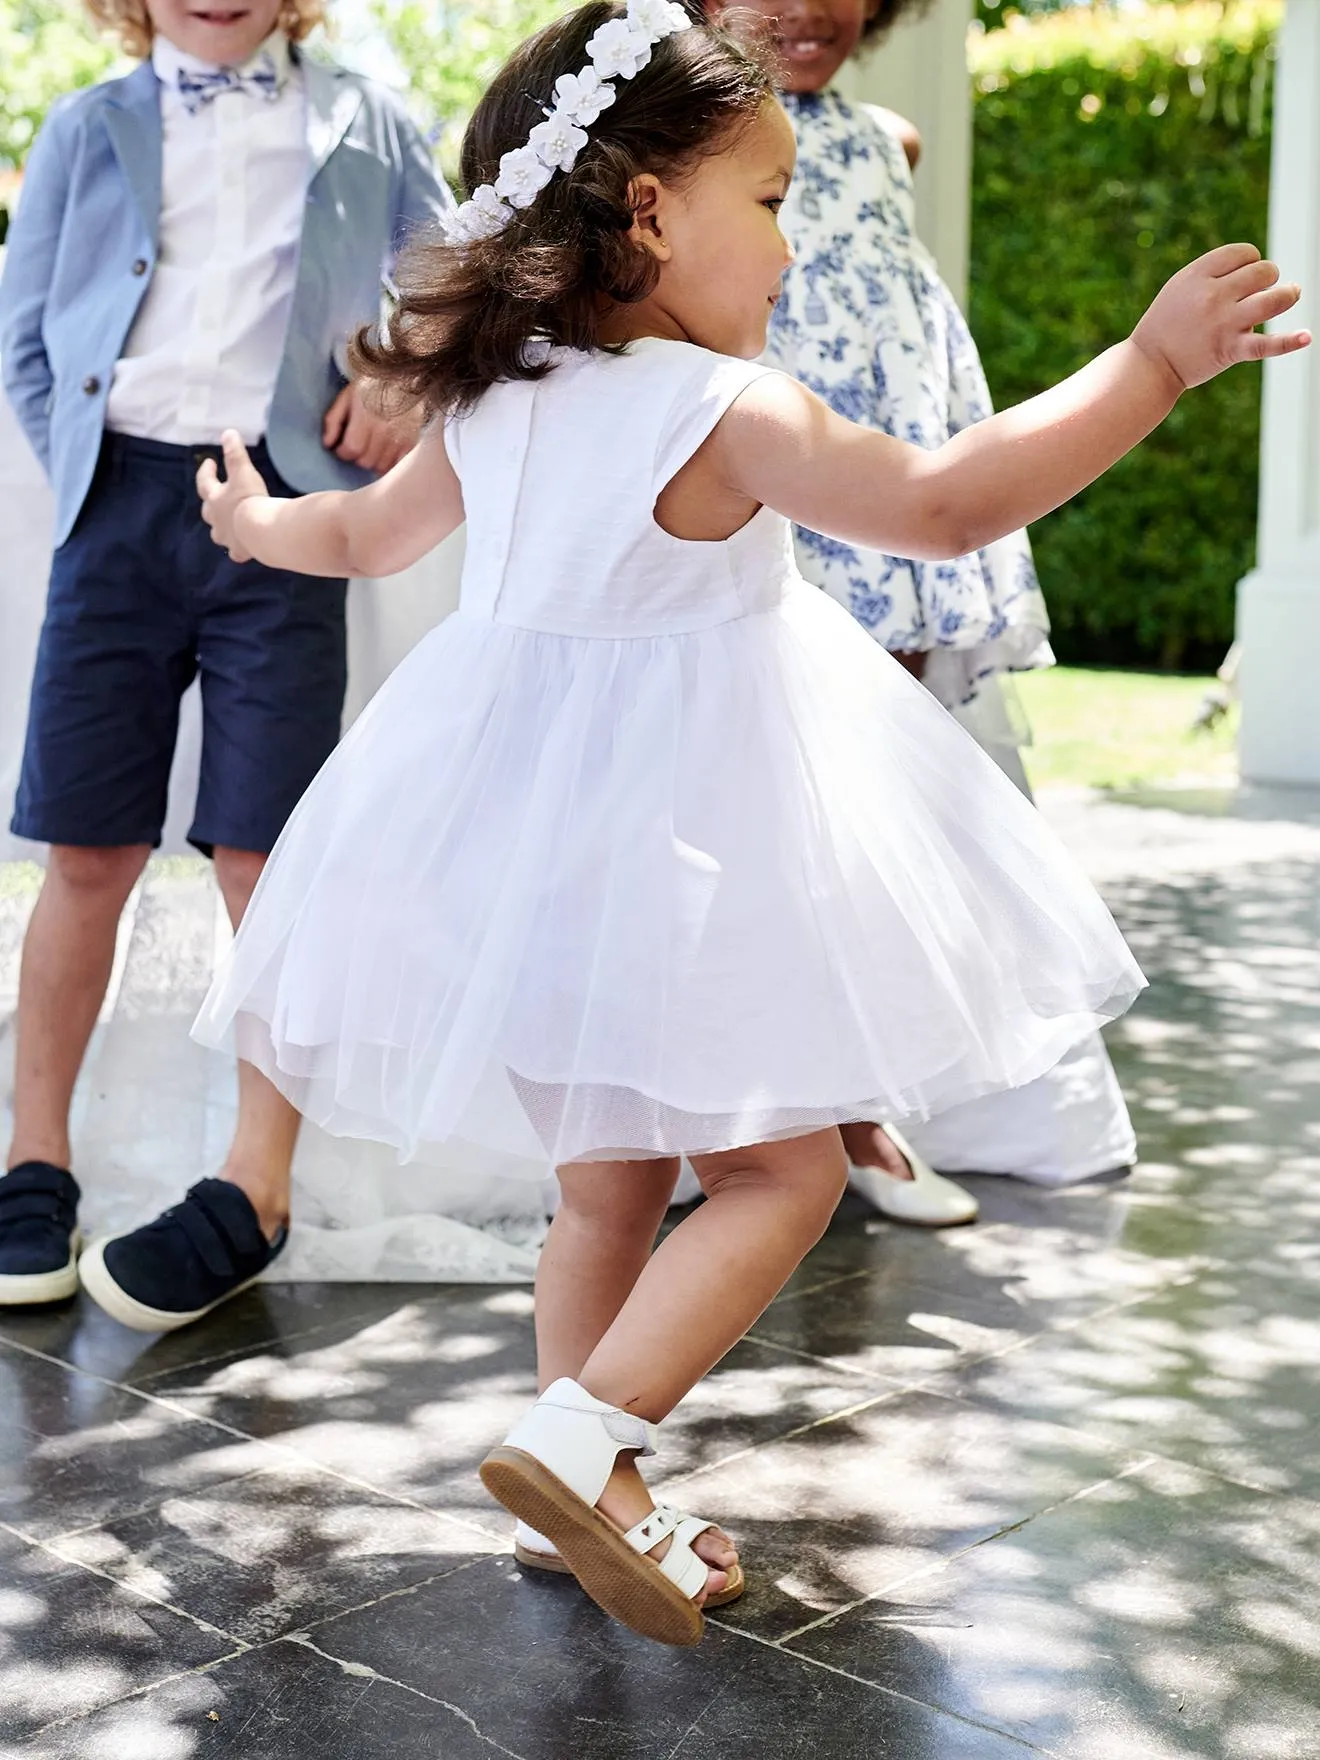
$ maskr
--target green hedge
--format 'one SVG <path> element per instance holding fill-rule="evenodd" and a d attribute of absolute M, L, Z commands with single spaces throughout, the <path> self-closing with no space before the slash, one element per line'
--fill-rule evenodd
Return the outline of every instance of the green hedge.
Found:
<path fill-rule="evenodd" d="M 457 185 L 459 153 L 467 122 L 484 90 L 518 43 L 568 9 L 576 0 L 442 0 L 368 0 L 367 13 L 391 48 L 407 78 L 409 105 L 430 134 L 444 173 Z"/>
<path fill-rule="evenodd" d="M 93 35 L 76 5 L 59 0 L 0 0 L 0 244 L 4 243 L 10 205 L 20 169 L 50 104 L 64 92 L 104 77 L 116 65 L 116 50 Z"/>
<path fill-rule="evenodd" d="M 998 402 L 1018 402 L 1074 370 L 1129 329 L 1163 281 L 1189 258 L 1229 238 L 1265 243 L 1273 57 L 1282 0 L 1195 0 L 1132 12 L 1063 14 L 974 37 L 975 137 L 970 317 Z M 1218 663 L 1232 635 L 1235 584 L 1254 562 L 1260 369 L 1241 367 L 1184 399 L 1163 428 L 1098 484 L 1035 528 L 1033 536 L 1061 659 L 1185 668 Z"/>

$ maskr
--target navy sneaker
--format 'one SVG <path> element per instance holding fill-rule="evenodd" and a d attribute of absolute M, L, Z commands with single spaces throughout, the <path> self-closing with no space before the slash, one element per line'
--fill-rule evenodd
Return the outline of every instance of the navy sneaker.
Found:
<path fill-rule="evenodd" d="M 77 1290 L 77 1207 L 80 1195 L 79 1186 L 67 1170 L 39 1161 L 26 1161 L 0 1177 L 0 1305 L 46 1304 L 70 1298 Z"/>
<path fill-rule="evenodd" d="M 267 1241 L 248 1196 L 232 1182 L 209 1178 L 194 1184 L 183 1201 L 132 1233 L 95 1241 L 82 1256 L 78 1269 L 84 1289 L 100 1307 L 124 1325 L 143 1332 L 166 1332 L 188 1325 L 252 1284 L 285 1246 L 288 1229 L 282 1229 L 273 1242 Z"/>

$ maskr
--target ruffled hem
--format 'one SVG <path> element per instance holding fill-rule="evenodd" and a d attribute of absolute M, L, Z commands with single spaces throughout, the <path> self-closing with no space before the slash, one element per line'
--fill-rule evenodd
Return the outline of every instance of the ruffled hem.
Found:
<path fill-rule="evenodd" d="M 963 1105 L 1034 1082 L 1131 1004 L 1134 991 L 1125 983 L 1099 1008 L 1052 1022 L 1017 1062 L 1003 1064 L 998 1075 L 923 1084 L 921 1095 L 886 1092 L 815 1106 L 766 1106 L 753 1097 L 730 1095 L 696 1113 L 664 1097 L 578 1077 L 571 1084 L 530 1081 L 509 1070 L 488 1072 L 472 1117 L 457 1120 L 442 1139 L 432 1138 L 405 1127 L 377 1101 L 359 1109 L 347 1096 L 341 1047 L 276 1044 L 267 1023 L 255 1014 L 239 1013 L 230 1035 L 215 1034 L 203 1019 L 194 1030 L 195 1037 L 209 1046 L 232 1045 L 238 1056 L 257 1067 L 303 1116 L 332 1135 L 378 1142 L 394 1149 L 401 1163 L 460 1153 L 517 1157 L 531 1177 L 541 1177 L 545 1168 L 570 1162 L 645 1159 L 722 1152 L 749 1145 L 790 1138 L 858 1121 L 923 1122 Z M 381 1095 L 390 1090 L 389 1065 L 407 1052 L 399 1046 L 355 1046 L 353 1087 L 362 1087 L 364 1065 L 378 1073 Z M 498 1107 L 490 1105 L 501 1074 L 508 1090 Z"/>
<path fill-rule="evenodd" d="M 541 1162 L 701 1152 L 824 1128 L 853 1118 L 922 1116 L 1031 1080 L 1136 996 L 1144 981 L 1100 900 L 1031 807 L 936 702 L 823 595 L 801 586 L 777 609 L 692 634 L 615 642 L 535 633 L 458 614 L 427 638 L 391 678 L 305 797 L 267 866 L 235 946 L 194 1030 L 212 1045 L 236 1029 L 237 1048 L 325 1129 L 390 1142 L 405 1158 L 464 1143 Z"/>

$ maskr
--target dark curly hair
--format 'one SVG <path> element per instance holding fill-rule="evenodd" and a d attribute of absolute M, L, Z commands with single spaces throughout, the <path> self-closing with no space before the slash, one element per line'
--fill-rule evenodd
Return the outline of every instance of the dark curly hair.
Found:
<path fill-rule="evenodd" d="M 902 16 L 921 16 L 930 10 L 934 0 L 882 0 L 875 16 L 867 21 L 863 28 L 862 41 L 864 46 L 871 44 L 890 30 Z"/>
<path fill-rule="evenodd" d="M 860 47 L 864 49 L 871 46 L 890 30 L 904 16 L 921 16 L 930 10 L 935 0 L 880 0 L 876 14 L 863 24 Z M 685 0 L 689 11 L 724 22 L 737 13 L 739 0 Z"/>
<path fill-rule="evenodd" d="M 677 183 L 753 121 L 774 91 L 773 59 L 763 32 L 699 23 L 658 43 L 647 66 L 632 79 L 617 81 L 617 99 L 588 130 L 588 140 L 571 172 L 559 174 L 495 237 L 465 246 L 420 238 L 405 249 L 396 272 L 399 301 L 386 326 L 361 330 L 349 350 L 354 368 L 385 384 L 392 400 L 447 414 L 466 410 L 492 385 L 503 380 L 540 378 L 549 368 L 538 339 L 582 350 L 601 349 L 602 320 L 612 305 L 635 303 L 653 291 L 660 270 L 653 256 L 628 240 L 634 217 L 629 187 L 643 171 Z M 462 147 L 461 175 L 468 192 L 495 180 L 502 154 L 524 145 L 552 99 L 556 79 L 584 67 L 587 43 L 598 28 L 627 10 L 618 0 L 590 0 L 521 45 L 496 77 L 472 116 Z"/>

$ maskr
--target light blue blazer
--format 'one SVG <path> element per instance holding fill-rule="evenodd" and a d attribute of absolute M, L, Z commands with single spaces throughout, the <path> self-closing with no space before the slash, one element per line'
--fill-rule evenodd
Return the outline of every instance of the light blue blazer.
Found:
<path fill-rule="evenodd" d="M 68 95 L 53 105 L 29 158 L 0 283 L 0 368 L 16 414 L 51 480 L 56 496 L 56 545 L 68 536 L 88 492 L 98 456 L 113 371 L 150 281 L 158 246 L 162 141 L 157 77 L 149 61 L 126 76 Z M 452 197 L 435 172 L 426 143 L 391 92 L 345 70 L 300 57 L 307 99 L 309 182 L 297 276 L 284 352 L 265 435 L 273 462 L 286 481 L 299 490 L 358 487 L 368 476 L 322 448 L 322 414 L 342 386 L 343 344 L 355 328 L 379 314 L 381 290 L 404 234 L 452 207 Z"/>

